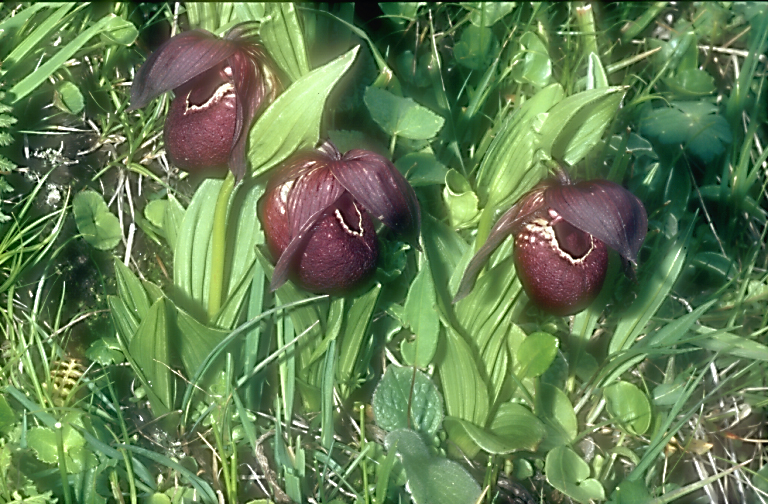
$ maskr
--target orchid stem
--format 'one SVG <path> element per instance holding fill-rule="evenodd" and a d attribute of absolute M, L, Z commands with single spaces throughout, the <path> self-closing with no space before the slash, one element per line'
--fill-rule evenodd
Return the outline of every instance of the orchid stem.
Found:
<path fill-rule="evenodd" d="M 215 208 L 212 236 L 212 249 L 208 304 L 208 317 L 211 322 L 221 307 L 224 284 L 224 269 L 226 246 L 226 236 L 227 210 L 230 196 L 234 187 L 234 175 L 229 171 L 220 189 Z"/>

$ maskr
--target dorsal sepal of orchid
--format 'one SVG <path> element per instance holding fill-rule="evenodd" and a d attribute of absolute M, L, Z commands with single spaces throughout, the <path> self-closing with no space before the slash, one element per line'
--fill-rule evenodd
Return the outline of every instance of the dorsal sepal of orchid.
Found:
<path fill-rule="evenodd" d="M 643 205 L 637 197 L 622 186 L 606 180 L 590 180 L 574 184 L 554 185 L 545 191 L 545 203 L 566 221 L 575 227 L 594 236 L 619 253 L 623 259 L 636 264 L 638 255 L 647 231 L 647 216 Z"/>
<path fill-rule="evenodd" d="M 331 164 L 331 170 L 336 178 L 352 196 L 378 220 L 397 233 L 401 235 L 417 250 L 422 250 L 419 244 L 420 228 L 420 209 L 416 195 L 412 187 L 391 161 L 385 157 L 371 151 L 355 149 L 347 152 L 337 161 Z"/>
<path fill-rule="evenodd" d="M 136 74 L 131 89 L 131 105 L 128 110 L 134 110 L 143 107 L 160 94 L 178 88 L 193 78 L 221 63 L 234 54 L 238 47 L 235 42 L 219 38 L 206 30 L 194 30 L 181 33 L 171 38 L 150 55 Z"/>

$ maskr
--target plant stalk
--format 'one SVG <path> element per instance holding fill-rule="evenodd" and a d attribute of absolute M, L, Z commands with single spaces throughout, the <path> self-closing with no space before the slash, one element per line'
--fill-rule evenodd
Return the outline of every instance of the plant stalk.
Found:
<path fill-rule="evenodd" d="M 228 203 L 235 184 L 233 173 L 229 171 L 220 189 L 215 208 L 212 236 L 212 249 L 208 304 L 208 317 L 210 322 L 221 308 L 224 285 L 224 266 L 226 254 L 226 231 Z"/>

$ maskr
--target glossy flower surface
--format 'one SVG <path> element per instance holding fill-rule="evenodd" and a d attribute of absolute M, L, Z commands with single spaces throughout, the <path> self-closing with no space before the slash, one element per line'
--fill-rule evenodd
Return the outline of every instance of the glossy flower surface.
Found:
<path fill-rule="evenodd" d="M 131 91 L 131 109 L 141 108 L 158 95 L 173 89 L 175 95 L 170 107 L 164 130 L 166 151 L 172 163 L 183 170 L 192 172 L 228 166 L 239 181 L 246 172 L 246 146 L 249 127 L 262 109 L 275 98 L 279 88 L 275 65 L 263 46 L 256 39 L 256 26 L 252 23 L 244 23 L 231 28 L 222 39 L 202 29 L 184 32 L 171 38 L 150 56 L 135 76 Z"/>
<path fill-rule="evenodd" d="M 595 180 L 573 183 L 565 172 L 561 170 L 556 180 L 548 180 L 540 184 L 524 196 L 502 216 L 492 229 L 486 242 L 471 259 L 453 302 L 460 300 L 469 293 L 480 271 L 490 256 L 508 236 L 514 235 L 514 260 L 517 274 L 529 298 L 539 307 L 557 315 L 569 315 L 585 309 L 599 293 L 606 275 L 608 263 L 607 246 L 620 254 L 627 274 L 631 274 L 631 265 L 635 263 L 647 231 L 647 215 L 639 199 L 620 185 L 604 180 Z"/>
<path fill-rule="evenodd" d="M 352 150 L 343 155 L 329 142 L 324 142 L 316 151 L 301 153 L 287 162 L 270 181 L 259 207 L 260 217 L 269 249 L 276 261 L 271 287 L 274 291 L 290 278 L 303 288 L 312 292 L 333 293 L 345 291 L 360 285 L 374 273 L 378 258 L 378 244 L 372 217 L 404 236 L 417 248 L 420 229 L 420 209 L 413 189 L 388 159 L 370 151 Z"/>

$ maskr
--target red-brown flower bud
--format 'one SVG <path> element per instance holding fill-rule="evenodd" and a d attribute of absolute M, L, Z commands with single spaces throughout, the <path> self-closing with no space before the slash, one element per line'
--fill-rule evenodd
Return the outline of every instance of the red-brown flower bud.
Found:
<path fill-rule="evenodd" d="M 415 193 L 404 178 L 386 158 L 369 151 L 353 150 L 342 156 L 330 142 L 325 142 L 317 151 L 299 154 L 287 163 L 271 180 L 259 208 L 260 217 L 269 249 L 276 260 L 271 286 L 274 291 L 290 277 L 301 287 L 312 292 L 342 292 L 358 286 L 370 277 L 375 270 L 378 257 L 378 243 L 371 215 L 392 229 L 405 234 L 413 240 L 418 240 L 420 215 Z"/>
<path fill-rule="evenodd" d="M 624 271 L 631 271 L 630 263 L 635 264 L 647 230 L 647 218 L 645 210 L 639 199 L 621 186 L 605 180 L 593 180 L 574 184 L 564 171 L 559 173 L 558 179 L 544 182 L 528 193 L 499 219 L 491 231 L 487 240 L 470 262 L 453 302 L 466 296 L 485 263 L 496 248 L 510 235 L 514 235 L 514 259 L 517 275 L 530 299 L 541 308 L 557 315 L 569 315 L 585 309 L 599 293 L 606 275 L 608 262 L 607 246 L 620 253 L 626 267 Z"/>

